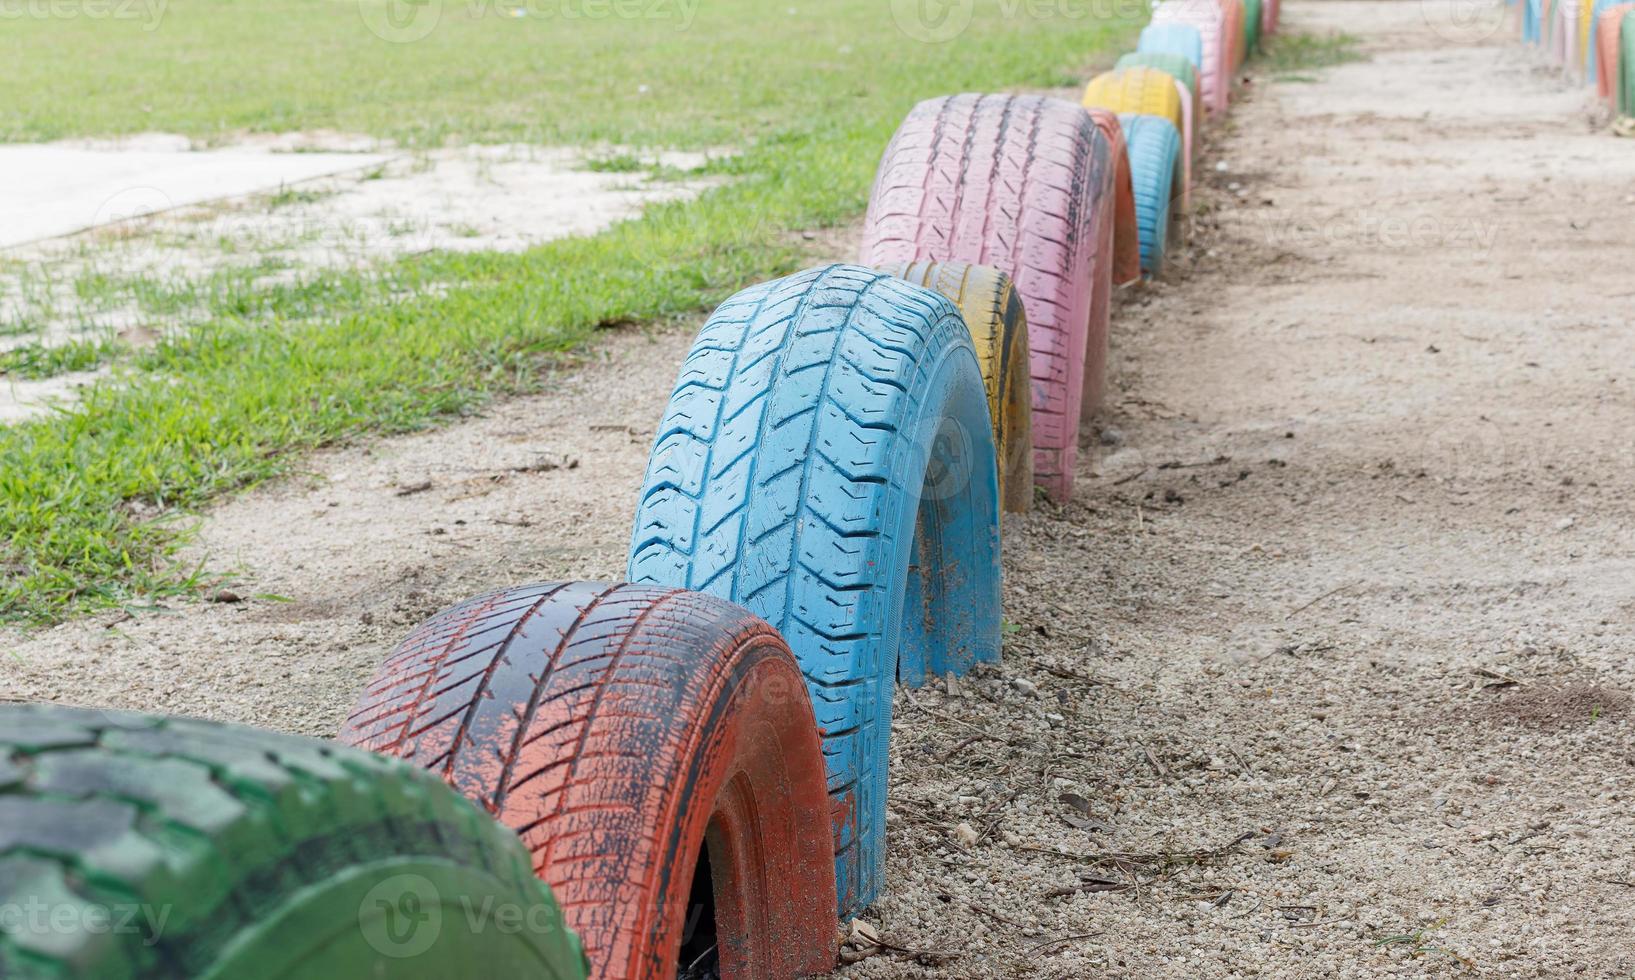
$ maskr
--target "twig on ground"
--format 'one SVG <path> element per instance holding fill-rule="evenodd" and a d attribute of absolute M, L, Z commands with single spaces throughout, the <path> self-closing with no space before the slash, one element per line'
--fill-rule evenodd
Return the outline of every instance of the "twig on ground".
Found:
<path fill-rule="evenodd" d="M 1291 619 L 1310 608 L 1331 597 L 1354 587 L 1358 583 L 1347 583 L 1315 598 L 1295 609 L 1285 616 L 1285 621 Z"/>

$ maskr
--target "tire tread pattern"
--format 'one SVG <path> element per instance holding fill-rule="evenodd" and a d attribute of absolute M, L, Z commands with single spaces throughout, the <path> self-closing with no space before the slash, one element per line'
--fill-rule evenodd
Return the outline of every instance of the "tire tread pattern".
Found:
<path fill-rule="evenodd" d="M 916 105 L 895 134 L 880 165 L 865 225 L 862 262 L 873 267 L 913 261 L 960 261 L 996 267 L 1010 275 L 1022 297 L 1029 324 L 1033 390 L 1034 479 L 1057 502 L 1071 497 L 1080 411 L 1086 390 L 1086 353 L 1098 365 L 1104 360 L 1106 336 L 1090 337 L 1093 294 L 1101 281 L 1110 292 L 1112 256 L 1100 253 L 1101 209 L 1117 206 L 1108 189 L 1113 171 L 1109 145 L 1083 107 L 1045 97 L 966 94 L 927 101 Z M 1090 377 L 1088 387 L 1099 392 L 1099 381 Z"/>
<path fill-rule="evenodd" d="M 452 860 L 490 875 L 508 889 L 501 900 L 557 908 L 549 891 L 532 876 L 526 855 L 512 835 L 435 779 L 399 762 L 319 741 L 204 721 L 52 706 L 0 706 L 0 905 L 37 899 L 57 908 L 109 907 L 120 902 L 168 908 L 164 929 L 153 935 L 90 931 L 0 931 L 0 975 L 22 977 L 192 976 L 206 973 L 235 938 L 245 934 L 299 889 L 373 859 L 420 856 Z M 583 963 L 577 940 L 568 933 L 568 960 Z"/>

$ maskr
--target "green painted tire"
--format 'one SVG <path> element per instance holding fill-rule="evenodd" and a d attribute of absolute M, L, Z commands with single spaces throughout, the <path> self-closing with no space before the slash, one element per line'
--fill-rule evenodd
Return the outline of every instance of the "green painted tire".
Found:
<path fill-rule="evenodd" d="M 1620 114 L 1627 116 L 1635 116 L 1635 11 L 1625 15 L 1620 25 L 1620 52 L 1617 89 Z"/>
<path fill-rule="evenodd" d="M 1246 57 L 1252 57 L 1258 50 L 1260 45 L 1263 15 L 1263 0 L 1245 0 L 1244 36 Z"/>
<path fill-rule="evenodd" d="M 515 836 L 431 775 L 396 761 L 323 742 L 206 722 L 48 706 L 0 705 L 0 911 L 0 976 L 11 978 L 213 978 L 239 980 L 309 977 L 445 978 L 455 976 L 514 976 L 582 980 L 588 972 L 580 946 Z"/>

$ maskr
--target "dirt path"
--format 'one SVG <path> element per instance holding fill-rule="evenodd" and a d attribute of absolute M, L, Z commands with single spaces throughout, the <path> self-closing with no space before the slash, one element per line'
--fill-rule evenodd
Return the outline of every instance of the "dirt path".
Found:
<path fill-rule="evenodd" d="M 870 918 L 893 945 L 952 957 L 876 956 L 847 976 L 1374 976 L 1387 973 L 1629 977 L 1635 967 L 1635 748 L 1628 692 L 1635 691 L 1635 458 L 1631 452 L 1635 152 L 1587 124 L 1586 103 L 1502 35 L 1484 44 L 1452 43 L 1428 28 L 1418 3 L 1306 2 L 1288 6 L 1287 31 L 1339 28 L 1364 36 L 1371 61 L 1320 72 L 1313 83 L 1257 81 L 1214 145 L 1197 244 L 1171 282 L 1135 292 L 1117 320 L 1116 399 L 1073 506 L 1007 524 L 1007 619 L 1015 625 L 1003 670 L 898 696 L 894 744 L 890 892 Z M 547 396 L 514 401 L 464 425 L 314 458 L 309 474 L 232 500 L 204 522 L 198 552 L 245 571 L 236 592 L 288 596 L 74 624 L 9 642 L 0 695 L 201 714 L 312 734 L 331 734 L 366 676 L 408 627 L 443 605 L 491 586 L 546 578 L 617 576 L 651 431 L 690 336 L 689 328 L 613 339 Z"/>

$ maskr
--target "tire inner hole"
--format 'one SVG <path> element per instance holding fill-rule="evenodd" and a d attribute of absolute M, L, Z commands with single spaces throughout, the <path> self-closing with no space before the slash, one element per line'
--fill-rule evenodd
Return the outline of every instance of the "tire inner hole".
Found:
<path fill-rule="evenodd" d="M 714 882 L 709 857 L 709 847 L 706 843 L 701 845 L 690 890 L 687 919 L 678 959 L 677 980 L 717 980 L 721 977 L 720 968 Z"/>

